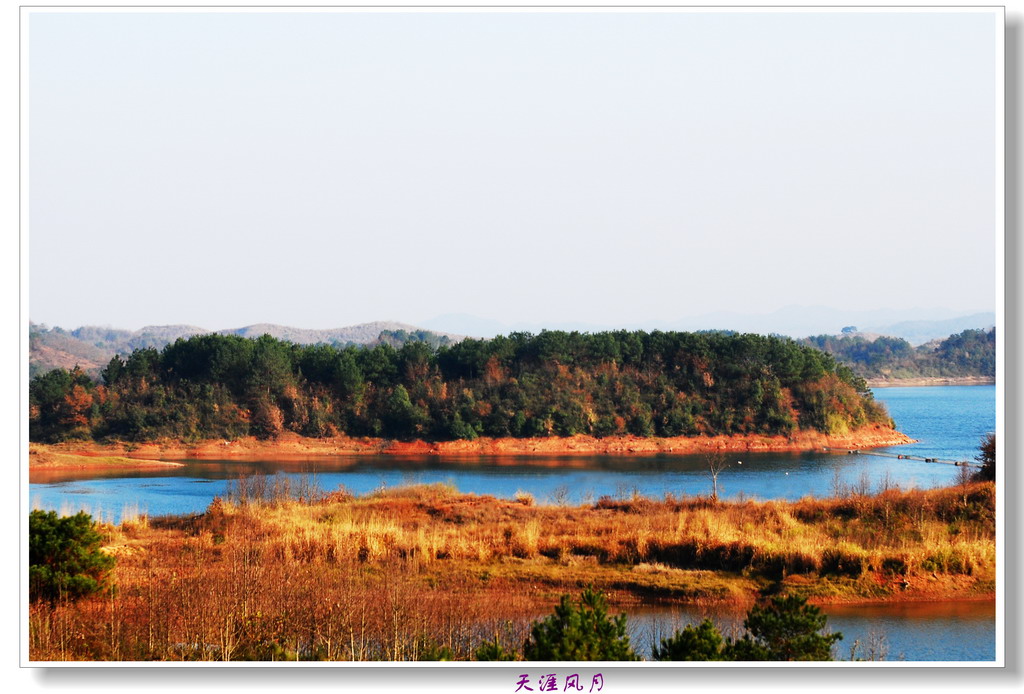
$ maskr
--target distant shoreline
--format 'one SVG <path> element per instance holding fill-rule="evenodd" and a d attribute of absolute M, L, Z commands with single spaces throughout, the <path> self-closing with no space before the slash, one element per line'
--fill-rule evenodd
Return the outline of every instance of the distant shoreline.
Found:
<path fill-rule="evenodd" d="M 801 431 L 791 437 L 760 435 L 707 436 L 666 438 L 627 436 L 599 438 L 588 436 L 529 438 L 484 438 L 437 442 L 419 440 L 404 442 L 383 439 L 338 437 L 318 439 L 286 434 L 272 440 L 258 440 L 252 437 L 234 441 L 212 440 L 197 442 L 165 441 L 133 444 L 123 443 L 71 442 L 47 446 L 32 444 L 36 448 L 57 453 L 78 456 L 79 466 L 87 466 L 90 457 L 99 456 L 163 461 L 193 459 L 253 461 L 282 460 L 298 460 L 345 455 L 382 455 L 511 456 L 621 454 L 628 455 L 679 454 L 769 452 L 798 452 L 837 448 L 859 449 L 914 443 L 913 439 L 893 429 L 873 424 L 843 435 L 832 436 L 816 431 Z M 101 458 L 96 458 L 98 466 L 104 465 Z"/>
<path fill-rule="evenodd" d="M 879 379 L 865 379 L 867 384 L 871 388 L 904 387 L 979 385 L 995 385 L 995 377 L 981 376 L 962 376 L 960 377 L 926 377 Z"/>

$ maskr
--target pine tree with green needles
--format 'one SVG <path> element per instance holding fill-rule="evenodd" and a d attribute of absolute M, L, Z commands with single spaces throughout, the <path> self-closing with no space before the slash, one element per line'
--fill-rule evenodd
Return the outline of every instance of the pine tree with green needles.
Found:
<path fill-rule="evenodd" d="M 677 631 L 670 637 L 661 639 L 660 645 L 654 647 L 652 655 L 655 660 L 664 661 L 717 661 L 726 660 L 723 648 L 725 642 L 719 630 L 711 620 L 706 618 L 698 626 L 688 625 L 681 631 Z"/>
<path fill-rule="evenodd" d="M 995 470 L 996 456 L 996 437 L 994 433 L 989 433 L 982 438 L 979 453 L 975 459 L 983 465 L 976 475 L 976 479 L 984 481 L 994 481 L 996 472 Z"/>
<path fill-rule="evenodd" d="M 475 661 L 513 661 L 518 660 L 518 656 L 516 652 L 505 647 L 495 634 L 494 639 L 482 643 L 476 650 L 474 654 Z"/>
<path fill-rule="evenodd" d="M 554 661 L 626 661 L 639 660 L 639 656 L 631 648 L 626 629 L 627 618 L 624 613 L 616 617 L 609 617 L 605 595 L 588 588 L 584 590 L 578 603 L 574 604 L 569 595 L 563 595 L 553 615 L 531 625 L 531 635 L 524 645 L 524 656 L 526 660 Z"/>
<path fill-rule="evenodd" d="M 29 546 L 30 558 L 29 577 L 30 599 L 34 601 L 46 600 L 52 603 L 74 600 L 106 589 L 109 571 L 115 563 L 114 558 L 100 551 L 102 537 L 88 514 L 81 512 L 73 516 L 59 517 L 55 512 L 31 511 L 29 522 Z"/>
<path fill-rule="evenodd" d="M 828 619 L 817 607 L 806 604 L 806 598 L 794 595 L 772 597 L 767 604 L 753 606 L 744 622 L 744 626 L 748 633 L 738 640 L 729 642 L 724 650 L 727 660 L 748 661 L 833 661 L 832 646 L 843 637 L 841 633 L 823 633 Z"/>

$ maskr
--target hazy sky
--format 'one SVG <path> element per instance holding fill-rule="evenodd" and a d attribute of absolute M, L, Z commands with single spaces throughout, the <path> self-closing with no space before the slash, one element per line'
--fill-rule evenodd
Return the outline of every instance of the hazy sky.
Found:
<path fill-rule="evenodd" d="M 852 309 L 940 306 L 966 311 L 995 309 L 996 141 L 996 20 L 995 13 L 32 13 L 29 22 L 30 318 L 53 325 L 106 324 L 134 329 L 148 324 L 189 323 L 215 329 L 268 321 L 315 329 L 390 318 L 415 323 L 446 313 L 468 313 L 513 323 L 575 320 L 610 325 L 728 310 L 759 314 L 797 303 Z"/>

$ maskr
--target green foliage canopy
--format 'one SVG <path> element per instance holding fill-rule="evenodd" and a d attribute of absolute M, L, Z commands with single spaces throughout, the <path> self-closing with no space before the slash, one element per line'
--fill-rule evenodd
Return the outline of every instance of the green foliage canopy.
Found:
<path fill-rule="evenodd" d="M 483 642 L 476 650 L 474 654 L 474 659 L 478 661 L 513 661 L 518 660 L 518 654 L 512 649 L 508 648 L 500 642 L 496 635 L 492 640 Z"/>
<path fill-rule="evenodd" d="M 855 334 L 844 334 L 840 336 L 821 335 L 804 338 L 801 343 L 827 352 L 852 370 L 857 376 L 865 378 L 905 378 L 922 377 L 995 376 L 995 328 L 988 330 L 969 329 L 944 339 L 915 347 L 902 338 L 883 336 L 871 339 Z"/>
<path fill-rule="evenodd" d="M 523 650 L 525 659 L 548 661 L 622 661 L 639 660 L 630 645 L 626 629 L 626 615 L 622 614 L 617 617 L 610 617 L 607 612 L 607 604 L 603 594 L 585 588 L 579 601 L 575 605 L 568 595 L 564 595 L 552 615 L 534 624 Z"/>
<path fill-rule="evenodd" d="M 832 646 L 843 637 L 841 633 L 824 633 L 828 618 L 817 607 L 806 604 L 806 598 L 794 595 L 772 597 L 767 604 L 753 606 L 743 624 L 748 633 L 738 640 L 730 642 L 726 648 L 726 659 L 740 661 L 823 661 L 832 660 Z"/>
<path fill-rule="evenodd" d="M 983 465 L 976 475 L 976 479 L 984 481 L 995 481 L 996 473 L 996 435 L 993 433 L 988 433 L 982 439 L 979 452 L 975 459 Z"/>
<path fill-rule="evenodd" d="M 90 516 L 83 512 L 67 517 L 59 517 L 55 512 L 31 511 L 29 519 L 29 542 L 30 562 L 29 573 L 30 599 L 34 601 L 45 600 L 54 602 L 74 600 L 107 588 L 107 574 L 114 564 L 114 558 L 100 551 L 102 536 L 97 532 Z"/>
<path fill-rule="evenodd" d="M 717 661 L 726 660 L 726 655 L 723 651 L 725 642 L 718 629 L 710 619 L 704 619 L 698 626 L 688 625 L 682 630 L 675 632 L 672 636 L 663 639 L 653 650 L 653 659 L 661 661 Z"/>
<path fill-rule="evenodd" d="M 826 661 L 833 660 L 832 649 L 834 644 L 843 638 L 841 633 L 825 633 L 827 618 L 819 609 L 806 603 L 806 597 L 790 596 L 773 596 L 767 603 L 753 606 L 744 621 L 746 632 L 740 639 L 725 641 L 715 625 L 707 618 L 697 626 L 689 625 L 656 645 L 652 654 L 655 660 L 692 661 Z"/>
<path fill-rule="evenodd" d="M 146 347 L 110 361 L 97 384 L 80 371 L 53 370 L 30 381 L 30 432 L 32 440 L 48 442 L 79 438 L 143 441 L 164 438 L 188 440 L 250 436 L 269 438 L 288 431 L 308 436 L 376 436 L 399 439 L 450 440 L 454 438 L 596 435 L 681 436 L 728 434 L 789 435 L 800 429 L 841 430 L 890 420 L 859 377 L 828 354 L 785 338 L 745 334 L 620 331 L 592 334 L 545 331 L 537 335 L 517 333 L 488 340 L 465 340 L 433 349 L 426 341 L 410 340 L 396 348 L 385 341 L 370 348 L 297 345 L 266 336 L 255 339 L 213 334 L 180 339 L 160 351 Z"/>

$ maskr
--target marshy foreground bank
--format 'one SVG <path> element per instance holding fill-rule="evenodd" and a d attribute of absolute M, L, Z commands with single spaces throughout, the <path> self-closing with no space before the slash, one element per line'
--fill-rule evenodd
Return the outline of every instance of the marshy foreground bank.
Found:
<path fill-rule="evenodd" d="M 199 515 L 131 520 L 102 528 L 104 552 L 117 558 L 109 580 L 116 589 L 71 603 L 35 603 L 30 609 L 30 655 L 33 660 L 218 660 L 273 659 L 286 654 L 332 660 L 427 660 L 437 648 L 448 648 L 454 658 L 470 658 L 483 641 L 499 636 L 509 644 L 523 643 L 532 618 L 554 606 L 561 594 L 589 586 L 605 591 L 617 609 L 656 603 L 746 604 L 767 593 L 799 594 L 818 604 L 992 597 L 995 585 L 995 488 L 991 483 L 970 483 L 929 491 L 889 489 L 873 495 L 850 490 L 835 498 L 779 502 L 723 502 L 705 498 L 605 498 L 585 506 L 536 506 L 527 494 L 513 500 L 462 494 L 445 486 L 419 486 L 385 490 L 362 497 L 291 487 L 258 476 L 235 482 L 230 494 Z"/>

